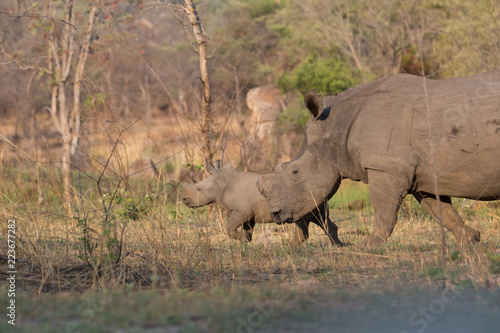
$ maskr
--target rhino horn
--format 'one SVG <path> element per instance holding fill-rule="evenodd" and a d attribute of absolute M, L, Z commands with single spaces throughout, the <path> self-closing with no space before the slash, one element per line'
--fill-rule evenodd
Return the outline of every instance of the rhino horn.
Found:
<path fill-rule="evenodd" d="M 264 197 L 267 197 L 267 193 L 268 194 L 270 189 L 270 185 L 271 175 L 264 175 L 260 177 L 259 177 L 256 182 L 258 190 L 259 190 Z"/>
<path fill-rule="evenodd" d="M 217 175 L 219 171 L 219 168 L 216 166 L 212 166 L 206 159 L 205 164 L 205 168 L 211 176 L 212 175 Z M 216 165 L 218 164 L 216 161 Z"/>
<path fill-rule="evenodd" d="M 216 160 L 214 163 L 214 165 L 215 169 L 219 170 L 222 166 L 222 161 L 220 160 Z"/>

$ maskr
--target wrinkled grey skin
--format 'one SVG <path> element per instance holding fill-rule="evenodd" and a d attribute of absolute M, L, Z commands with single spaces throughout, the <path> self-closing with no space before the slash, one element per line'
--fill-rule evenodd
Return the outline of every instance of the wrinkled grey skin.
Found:
<path fill-rule="evenodd" d="M 398 74 L 352 88 L 337 95 L 322 98 L 313 91 L 306 94 L 304 102 L 311 115 L 305 129 L 305 137 L 300 151 L 285 169 L 272 175 L 262 177 L 258 182 L 259 191 L 268 199 L 274 220 L 280 222 L 296 220 L 311 210 L 315 202 L 322 202 L 334 195 L 342 179 L 346 178 L 368 184 L 375 217 L 372 233 L 359 244 L 363 246 L 372 246 L 384 243 L 391 234 L 396 223 L 399 207 L 405 196 L 411 193 L 438 222 L 441 216 L 444 227 L 452 232 L 458 243 L 473 243 L 481 241 L 479 231 L 465 225 L 452 206 L 450 197 L 458 197 L 480 200 L 498 200 L 500 196 L 500 70 L 464 78 L 445 80 L 432 80 L 410 75 Z"/>
<path fill-rule="evenodd" d="M 251 242 L 254 227 L 256 223 L 267 223 L 274 222 L 270 214 L 270 208 L 266 200 L 257 189 L 256 182 L 261 175 L 248 172 L 241 172 L 230 166 L 219 168 L 216 162 L 216 166 L 205 165 L 210 176 L 195 184 L 183 185 L 182 201 L 189 207 L 199 207 L 216 202 L 230 214 L 227 226 L 227 233 L 230 237 L 246 242 Z M 320 226 L 329 237 L 332 243 L 340 246 L 344 245 L 338 238 L 337 233 L 338 227 L 329 219 L 328 211 L 323 204 L 312 210 L 302 218 L 295 221 L 296 227 L 294 233 L 294 244 L 300 244 L 308 238 L 308 226 L 311 221 Z M 242 230 L 237 229 L 242 226 Z"/>

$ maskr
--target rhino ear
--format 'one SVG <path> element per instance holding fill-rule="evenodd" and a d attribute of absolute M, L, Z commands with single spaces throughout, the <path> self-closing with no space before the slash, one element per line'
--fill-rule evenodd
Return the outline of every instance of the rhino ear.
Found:
<path fill-rule="evenodd" d="M 315 89 L 306 93 L 305 97 L 304 98 L 304 102 L 306 107 L 309 111 L 313 119 L 317 119 L 319 115 L 323 112 L 324 105 L 323 102 L 323 98 L 319 95 L 317 93 L 316 89 Z"/>
<path fill-rule="evenodd" d="M 221 160 L 217 160 L 214 162 L 214 166 L 216 170 L 219 170 L 222 166 Z"/>
<path fill-rule="evenodd" d="M 214 176 L 218 174 L 218 168 L 217 168 L 213 166 L 207 161 L 205 161 L 205 168 L 208 172 L 209 174 Z"/>
<path fill-rule="evenodd" d="M 286 161 L 288 162 L 283 162 L 279 164 L 275 167 L 275 173 L 278 173 L 284 170 L 291 162 L 292 161 Z"/>

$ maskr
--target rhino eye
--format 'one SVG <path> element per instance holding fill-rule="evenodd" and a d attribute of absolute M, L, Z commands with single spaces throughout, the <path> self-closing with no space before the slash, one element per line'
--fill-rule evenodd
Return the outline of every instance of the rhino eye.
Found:
<path fill-rule="evenodd" d="M 291 172 L 295 175 L 298 174 L 298 170 L 294 170 Z"/>
<path fill-rule="evenodd" d="M 196 188 L 197 191 L 201 191 L 201 188 L 199 187 Z"/>

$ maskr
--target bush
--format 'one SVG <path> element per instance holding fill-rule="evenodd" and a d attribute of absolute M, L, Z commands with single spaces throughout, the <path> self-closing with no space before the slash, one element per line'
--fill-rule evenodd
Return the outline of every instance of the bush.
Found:
<path fill-rule="evenodd" d="M 316 89 L 319 94 L 334 94 L 339 93 L 361 82 L 361 73 L 353 69 L 350 64 L 338 57 L 323 58 L 319 58 L 317 54 L 312 54 L 303 61 L 292 70 L 283 74 L 278 81 L 278 85 L 283 92 L 290 91 L 296 91 L 303 96 L 308 90 Z"/>

